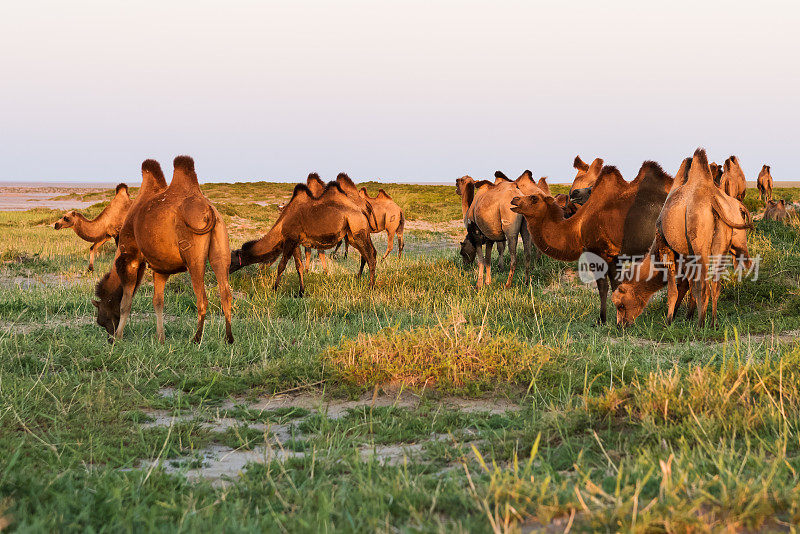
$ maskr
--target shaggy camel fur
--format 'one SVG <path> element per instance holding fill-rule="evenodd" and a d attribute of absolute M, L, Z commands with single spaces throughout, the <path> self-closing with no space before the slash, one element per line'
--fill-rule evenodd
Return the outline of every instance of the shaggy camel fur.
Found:
<path fill-rule="evenodd" d="M 783 198 L 778 200 L 768 200 L 763 219 L 768 220 L 783 221 L 789 214 L 786 207 L 786 202 Z"/>
<path fill-rule="evenodd" d="M 723 168 L 723 173 L 720 179 L 719 185 L 720 189 L 732 197 L 740 201 L 744 201 L 747 186 L 745 177 L 738 160 L 737 156 L 731 156 L 725 162 Z"/>
<path fill-rule="evenodd" d="M 121 339 L 130 314 L 132 300 L 140 282 L 146 262 L 153 272 L 154 288 L 153 302 L 156 314 L 158 340 L 164 341 L 163 315 L 164 287 L 170 275 L 188 270 L 196 297 L 198 321 L 193 342 L 200 343 L 208 304 L 204 281 L 206 260 L 210 263 L 218 282 L 221 302 L 226 324 L 226 339 L 229 344 L 233 342 L 231 323 L 232 294 L 228 281 L 228 272 L 231 257 L 226 226 L 220 214 L 202 193 L 195 173 L 194 162 L 189 156 L 177 156 L 174 161 L 173 179 L 167 189 L 147 195 L 126 220 L 126 236 L 134 239 L 121 242 L 114 267 L 115 275 L 109 273 L 97 287 L 97 310 L 108 315 L 107 304 L 110 297 L 114 306 L 118 306 L 119 322 L 114 331 L 114 338 Z M 156 173 L 154 162 L 148 160 L 143 165 L 143 182 L 145 172 Z M 113 320 L 103 324 L 110 333 L 113 329 Z M 120 286 L 122 291 L 118 302 L 116 296 Z"/>
<path fill-rule="evenodd" d="M 65 214 L 53 225 L 56 230 L 67 228 L 72 228 L 81 239 L 93 243 L 89 249 L 90 256 L 89 260 L 88 271 L 93 271 L 95 258 L 103 244 L 112 238 L 118 242 L 118 236 L 131 205 L 127 184 L 122 183 L 117 185 L 115 195 L 108 206 L 93 220 L 86 219 L 83 215 L 73 209 Z"/>
<path fill-rule="evenodd" d="M 603 168 L 586 203 L 570 218 L 565 218 L 563 210 L 553 198 L 536 195 L 516 198 L 512 201 L 513 211 L 524 215 L 533 241 L 542 252 L 556 259 L 564 261 L 577 261 L 584 251 L 595 253 L 609 266 L 606 275 L 596 280 L 600 301 L 599 322 L 606 323 L 606 306 L 609 284 L 615 289 L 618 256 L 630 256 L 643 255 L 649 248 L 655 234 L 655 223 L 673 180 L 656 162 L 645 161 L 636 178 L 630 183 L 626 182 L 615 167 L 607 166 Z"/>
<path fill-rule="evenodd" d="M 583 193 L 587 196 L 591 189 L 595 184 L 603 167 L 604 160 L 600 158 L 595 158 L 591 165 L 584 163 L 580 157 L 576 155 L 573 165 L 577 172 L 570 189 L 569 195 L 573 200 L 577 202 L 576 191 L 589 188 L 589 191 Z M 581 198 L 581 203 L 585 202 L 585 198 Z"/>
<path fill-rule="evenodd" d="M 723 174 L 723 167 L 713 161 L 710 165 L 710 169 L 715 184 L 719 187 L 721 186 L 721 178 Z"/>
<path fill-rule="evenodd" d="M 475 198 L 465 216 L 465 225 L 467 229 L 467 240 L 475 250 L 478 264 L 477 285 L 478 289 L 491 283 L 491 265 L 489 261 L 490 243 L 505 240 L 510 253 L 510 268 L 505 287 L 510 287 L 516 267 L 517 258 L 516 249 L 519 235 L 522 236 L 525 266 L 525 283 L 530 282 L 530 266 L 531 244 L 530 235 L 522 217 L 512 211 L 511 200 L 525 194 L 536 194 L 548 198 L 534 183 L 530 171 L 526 171 L 515 181 L 502 181 Z M 482 245 L 487 245 L 487 258 L 482 253 Z M 469 189 L 475 185 L 467 183 L 465 195 L 469 195 Z M 499 178 L 505 175 L 499 172 L 495 174 Z"/>
<path fill-rule="evenodd" d="M 705 324 L 707 306 L 711 300 L 711 326 L 716 321 L 717 303 L 721 286 L 718 274 L 712 271 L 711 259 L 733 253 L 739 253 L 741 263 L 750 264 L 746 246 L 746 236 L 742 245 L 741 234 L 736 234 L 736 230 L 745 230 L 752 227 L 752 220 L 748 211 L 741 203 L 715 186 L 705 151 L 697 148 L 692 159 L 685 160 L 676 182 L 665 203 L 658 220 L 658 228 L 666 244 L 676 257 L 692 258 L 697 268 L 685 274 L 691 285 L 693 296 L 699 310 L 698 319 L 700 327 Z M 668 302 L 672 302 L 677 292 L 675 270 L 671 267 L 668 274 Z"/>
<path fill-rule="evenodd" d="M 372 233 L 387 232 L 387 249 L 381 261 L 385 260 L 393 248 L 394 238 L 397 234 L 398 242 L 398 258 L 402 258 L 402 254 L 404 247 L 404 213 L 397 203 L 381 188 L 375 197 L 369 197 L 366 188 L 361 188 L 360 193 L 361 197 L 369 202 L 375 215 L 377 226 L 370 229 Z"/>
<path fill-rule="evenodd" d="M 235 271 L 247 265 L 260 262 L 270 264 L 282 255 L 273 288 L 277 289 L 282 274 L 290 257 L 294 258 L 300 281 L 300 295 L 304 294 L 303 268 L 298 247 L 301 245 L 316 249 L 326 249 L 332 247 L 346 236 L 362 257 L 359 275 L 363 273 L 364 265 L 368 262 L 370 273 L 370 287 L 374 287 L 376 262 L 376 252 L 370 237 L 370 227 L 369 219 L 372 213 L 354 202 L 350 196 L 344 192 L 338 182 L 330 182 L 319 197 L 314 196 L 306 185 L 298 184 L 295 188 L 291 199 L 267 234 L 258 240 L 250 241 L 232 253 L 230 271 Z"/>
<path fill-rule="evenodd" d="M 763 165 L 761 170 L 757 179 L 757 186 L 762 200 L 765 204 L 771 200 L 772 200 L 773 180 L 771 176 L 769 165 Z"/>

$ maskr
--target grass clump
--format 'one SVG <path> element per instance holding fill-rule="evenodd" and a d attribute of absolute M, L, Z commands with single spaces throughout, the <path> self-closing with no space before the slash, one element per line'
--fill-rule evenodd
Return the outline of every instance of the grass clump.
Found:
<path fill-rule="evenodd" d="M 439 327 L 424 327 L 402 330 L 394 327 L 385 329 L 375 334 L 359 334 L 355 339 L 347 339 L 337 346 L 329 349 L 326 354 L 327 364 L 332 366 L 342 381 L 362 386 L 400 384 L 414 388 L 435 387 L 442 390 L 461 390 L 486 391 L 496 389 L 498 384 L 530 384 L 553 356 L 553 350 L 543 345 L 531 345 L 519 339 L 512 333 L 493 333 L 471 326 L 462 325 L 449 328 Z"/>

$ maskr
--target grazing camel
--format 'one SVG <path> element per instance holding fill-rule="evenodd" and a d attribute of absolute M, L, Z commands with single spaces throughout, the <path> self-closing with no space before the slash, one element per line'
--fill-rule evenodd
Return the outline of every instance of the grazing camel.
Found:
<path fill-rule="evenodd" d="M 372 228 L 376 227 L 378 223 L 372 210 L 372 206 L 368 200 L 361 197 L 359 192 L 354 183 L 347 174 L 342 172 L 337 175 L 336 183 L 340 186 L 341 190 L 352 200 L 367 213 L 368 219 Z M 343 257 L 347 259 L 349 243 L 346 235 L 336 246 L 333 251 L 332 256 L 336 255 L 343 242 L 344 244 L 344 250 Z"/>
<path fill-rule="evenodd" d="M 711 326 L 716 322 L 717 302 L 721 287 L 718 273 L 712 271 L 712 260 L 730 254 L 739 254 L 738 261 L 748 266 L 750 261 L 746 246 L 746 235 L 740 232 L 752 227 L 752 220 L 749 213 L 742 203 L 715 186 L 705 151 L 698 148 L 691 159 L 685 160 L 675 184 L 664 205 L 658 220 L 658 228 L 667 246 L 676 257 L 692 258 L 692 270 L 684 274 L 691 285 L 693 296 L 698 308 L 698 322 L 701 327 L 705 324 L 707 305 L 711 300 Z M 668 276 L 668 302 L 672 302 L 677 291 L 674 267 L 669 269 Z"/>
<path fill-rule="evenodd" d="M 89 249 L 90 256 L 89 260 L 88 271 L 94 271 L 94 263 L 96 255 L 104 243 L 112 238 L 118 241 L 119 233 L 131 204 L 127 185 L 123 183 L 117 185 L 115 195 L 108 206 L 93 220 L 86 219 L 83 215 L 74 210 L 68 211 L 54 224 L 54 229 L 72 228 L 81 239 L 93 243 Z"/>
<path fill-rule="evenodd" d="M 487 180 L 476 181 L 471 177 L 466 175 L 456 180 L 456 193 L 461 197 L 462 211 L 462 216 L 465 221 L 465 227 L 467 227 L 466 215 L 469 209 L 476 197 L 486 192 L 494 184 Z M 477 252 L 476 248 L 467 236 L 461 243 L 460 254 L 465 264 L 468 265 L 474 262 Z M 497 242 L 497 248 L 499 260 L 499 267 L 502 271 L 505 267 L 504 262 L 505 240 Z M 486 245 L 486 252 L 485 256 L 487 263 L 491 264 L 491 252 L 494 242 L 488 242 Z M 503 182 L 504 174 L 502 177 L 496 176 L 496 182 Z M 511 181 L 506 178 L 506 181 Z"/>
<path fill-rule="evenodd" d="M 522 236 L 525 266 L 525 284 L 530 282 L 530 267 L 531 243 L 529 231 L 524 224 L 523 217 L 513 212 L 511 202 L 516 197 L 523 195 L 525 191 L 548 198 L 533 181 L 529 170 L 514 182 L 501 181 L 476 197 L 469 207 L 465 216 L 465 225 L 467 229 L 467 240 L 476 251 L 478 267 L 476 288 L 480 288 L 491 283 L 491 265 L 488 260 L 491 250 L 489 244 L 505 240 L 510 253 L 510 268 L 505 287 L 510 287 L 515 271 L 517 259 L 516 249 L 519 236 Z M 469 196 L 469 191 L 476 184 L 466 183 L 465 195 Z M 487 245 L 487 257 L 482 254 L 481 245 Z"/>
<path fill-rule="evenodd" d="M 590 165 L 583 162 L 580 156 L 576 156 L 573 165 L 577 172 L 570 189 L 569 194 L 570 198 L 577 203 L 581 204 L 585 202 L 588 195 L 598 179 L 604 163 L 603 159 L 597 157 Z M 578 190 L 585 190 L 589 190 L 578 194 Z"/>
<path fill-rule="evenodd" d="M 782 221 L 788 217 L 789 213 L 786 207 L 786 202 L 783 198 L 778 200 L 769 200 L 763 216 L 764 220 Z"/>
<path fill-rule="evenodd" d="M 303 268 L 298 249 L 300 245 L 317 249 L 331 248 L 346 236 L 362 257 L 359 277 L 363 272 L 365 262 L 370 266 L 370 288 L 375 287 L 376 251 L 370 237 L 371 226 L 369 220 L 372 212 L 354 202 L 350 196 L 346 194 L 337 181 L 328 183 L 321 195 L 315 197 L 306 185 L 298 184 L 295 188 L 291 199 L 267 234 L 258 240 L 249 241 L 231 254 L 230 272 L 258 262 L 270 264 L 282 255 L 273 288 L 277 290 L 280 279 L 290 257 L 294 258 L 300 281 L 300 296 L 304 294 Z"/>
<path fill-rule="evenodd" d="M 719 188 L 730 196 L 742 202 L 744 201 L 747 186 L 745 177 L 738 160 L 737 156 L 730 156 L 725 162 L 723 168 L 723 173 L 719 182 Z"/>
<path fill-rule="evenodd" d="M 188 156 L 179 156 L 174 159 L 173 178 L 169 186 L 159 192 L 156 187 L 132 209 L 123 229 L 125 239 L 121 243 L 113 270 L 98 284 L 96 293 L 99 300 L 93 302 L 98 309 L 98 322 L 119 341 L 130 315 L 132 300 L 141 280 L 146 263 L 153 270 L 154 290 L 153 303 L 156 314 L 158 340 L 164 342 L 163 309 L 165 284 L 170 275 L 188 270 L 196 297 L 198 321 L 193 341 L 198 344 L 201 340 L 208 303 L 204 282 L 206 260 L 210 263 L 218 282 L 221 302 L 226 324 L 226 342 L 233 343 L 231 320 L 232 293 L 228 281 L 228 272 L 231 258 L 226 226 L 220 214 L 201 192 L 192 158 Z M 142 165 L 143 182 L 151 175 L 161 172 L 157 162 L 149 160 Z M 119 317 L 116 326 L 110 317 Z"/>
<path fill-rule="evenodd" d="M 565 218 L 564 211 L 554 199 L 540 194 L 515 198 L 512 202 L 514 212 L 524 215 L 533 241 L 542 252 L 561 261 L 577 261 L 583 252 L 591 252 L 600 257 L 609 266 L 606 275 L 596 280 L 600 301 L 599 323 L 606 323 L 606 306 L 609 284 L 615 289 L 618 257 L 643 255 L 649 248 L 655 233 L 655 222 L 674 180 L 656 162 L 645 161 L 633 182 L 626 182 L 616 168 L 611 166 L 603 167 L 587 202 L 571 217 Z"/>
<path fill-rule="evenodd" d="M 761 170 L 757 179 L 757 186 L 762 200 L 766 205 L 772 198 L 773 180 L 771 176 L 769 165 L 763 165 Z"/>
<path fill-rule="evenodd" d="M 387 232 L 387 249 L 381 261 L 385 260 L 391 251 L 393 247 L 394 238 L 396 233 L 398 240 L 398 258 L 402 258 L 402 254 L 404 247 L 404 213 L 397 203 L 381 188 L 375 197 L 369 197 L 366 188 L 361 188 L 360 193 L 361 197 L 369 202 L 375 215 L 377 227 L 371 228 L 371 233 Z"/>

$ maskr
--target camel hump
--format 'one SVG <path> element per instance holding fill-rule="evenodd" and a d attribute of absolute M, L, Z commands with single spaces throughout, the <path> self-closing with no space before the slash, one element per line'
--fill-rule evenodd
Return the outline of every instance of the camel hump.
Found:
<path fill-rule="evenodd" d="M 379 189 L 378 194 L 377 192 L 376 198 L 391 200 L 391 196 L 382 189 Z"/>
<path fill-rule="evenodd" d="M 214 211 L 208 200 L 203 197 L 194 195 L 184 199 L 181 203 L 179 208 L 179 212 L 186 226 L 193 232 L 197 234 L 204 234 L 210 232 L 214 227 L 216 220 Z"/>
<path fill-rule="evenodd" d="M 121 183 L 117 185 L 115 190 L 115 194 L 119 194 L 122 190 L 127 196 L 128 192 L 128 185 L 124 183 Z"/>

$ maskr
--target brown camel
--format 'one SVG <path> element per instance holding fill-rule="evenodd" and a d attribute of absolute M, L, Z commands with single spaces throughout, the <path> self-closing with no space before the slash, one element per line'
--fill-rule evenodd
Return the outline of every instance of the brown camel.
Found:
<path fill-rule="evenodd" d="M 757 186 L 759 190 L 762 202 L 763 201 L 766 205 L 772 198 L 773 180 L 771 176 L 769 165 L 763 165 L 761 170 L 757 179 Z"/>
<path fill-rule="evenodd" d="M 564 261 L 577 261 L 584 252 L 590 252 L 600 257 L 607 265 L 606 275 L 598 277 L 596 281 L 600 299 L 599 323 L 606 323 L 606 306 L 609 284 L 615 289 L 617 280 L 618 257 L 643 255 L 649 248 L 655 234 L 655 223 L 673 180 L 656 162 L 645 161 L 633 182 L 626 182 L 615 167 L 607 166 L 603 168 L 586 203 L 572 217 L 565 218 L 564 211 L 553 198 L 535 194 L 512 200 L 513 211 L 524 215 L 533 241 L 542 252 L 556 259 Z"/>
<path fill-rule="evenodd" d="M 570 199 L 568 194 L 559 194 L 554 196 L 556 203 L 561 207 L 564 212 L 564 217 L 568 218 L 575 214 L 579 208 L 580 205 L 570 200 Z"/>
<path fill-rule="evenodd" d="M 764 213 L 764 220 L 768 220 L 783 221 L 789 214 L 786 207 L 786 202 L 783 198 L 778 200 L 770 200 L 767 202 L 767 206 Z"/>
<path fill-rule="evenodd" d="M 67 211 L 54 225 L 54 229 L 72 228 L 81 239 L 93 243 L 89 249 L 90 256 L 88 270 L 93 272 L 95 256 L 105 242 L 113 238 L 118 242 L 118 236 L 131 204 L 127 185 L 122 183 L 116 186 L 115 196 L 111 201 L 95 219 L 89 220 L 75 210 Z"/>
<path fill-rule="evenodd" d="M 720 189 L 732 197 L 740 201 L 744 201 L 747 186 L 745 177 L 738 160 L 737 156 L 731 156 L 725 162 L 723 168 L 723 173 L 720 179 L 719 185 Z"/>
<path fill-rule="evenodd" d="M 525 266 L 525 283 L 530 281 L 530 267 L 531 244 L 530 235 L 522 217 L 512 210 L 511 200 L 528 192 L 548 198 L 534 183 L 530 171 L 526 171 L 515 181 L 501 181 L 475 197 L 465 215 L 465 225 L 467 229 L 467 240 L 475 250 L 478 263 L 477 284 L 478 289 L 491 283 L 491 265 L 489 260 L 491 251 L 491 243 L 505 240 L 510 253 L 510 268 L 505 287 L 510 287 L 516 267 L 517 256 L 516 251 L 518 237 L 522 236 Z M 470 196 L 469 190 L 474 187 L 475 183 L 467 183 L 463 197 Z M 487 247 L 487 256 L 482 255 L 482 245 Z M 504 176 L 498 170 L 497 177 Z"/>
<path fill-rule="evenodd" d="M 692 260 L 691 272 L 683 273 L 691 285 L 693 296 L 699 310 L 698 319 L 700 327 L 705 324 L 706 310 L 711 300 L 711 326 L 716 321 L 717 303 L 721 287 L 718 272 L 712 271 L 712 260 L 731 254 L 738 254 L 737 261 L 749 266 L 750 261 L 746 246 L 746 235 L 740 232 L 752 227 L 752 220 L 749 213 L 742 203 L 715 186 L 705 151 L 697 148 L 692 159 L 684 161 L 675 185 L 665 203 L 658 220 L 658 228 L 666 244 L 676 258 L 683 257 Z M 676 298 L 677 293 L 675 269 L 673 265 L 668 272 L 668 302 L 670 306 L 670 318 L 675 309 L 671 304 Z"/>
<path fill-rule="evenodd" d="M 375 286 L 376 252 L 370 237 L 370 216 L 374 217 L 371 211 L 358 205 L 341 187 L 339 181 L 328 184 L 320 196 L 315 197 L 306 185 L 298 184 L 295 188 L 291 199 L 267 234 L 258 240 L 249 241 L 232 253 L 230 271 L 233 272 L 245 266 L 259 262 L 270 264 L 282 255 L 273 288 L 277 289 L 282 274 L 290 257 L 294 258 L 300 281 L 300 295 L 304 294 L 303 268 L 298 249 L 300 245 L 316 249 L 326 249 L 332 247 L 346 236 L 362 257 L 359 275 L 363 273 L 365 263 L 369 265 L 370 275 L 370 288 Z"/>
<path fill-rule="evenodd" d="M 576 201 L 575 194 L 576 191 L 594 187 L 602 169 L 604 161 L 600 158 L 595 158 L 591 165 L 584 163 L 580 157 L 576 155 L 573 165 L 577 172 L 570 189 L 569 196 Z"/>
<path fill-rule="evenodd" d="M 465 220 L 465 227 L 468 227 L 466 219 L 467 212 L 477 196 L 479 196 L 489 190 L 494 184 L 487 180 L 476 181 L 471 177 L 466 175 L 456 180 L 456 193 L 461 197 L 462 211 L 462 216 Z M 477 252 L 476 247 L 467 235 L 461 243 L 460 254 L 466 266 L 472 264 L 475 260 Z M 498 241 L 497 248 L 499 260 L 499 267 L 501 270 L 505 268 L 504 261 L 505 241 Z M 485 258 L 487 263 L 491 264 L 491 253 L 494 243 L 490 241 L 485 244 L 486 251 Z M 501 176 L 496 176 L 496 182 L 510 181 L 503 175 Z"/>
<path fill-rule="evenodd" d="M 371 229 L 372 234 L 387 231 L 387 249 L 381 261 L 386 259 L 393 247 L 394 238 L 396 233 L 398 240 L 398 258 L 402 258 L 402 254 L 404 247 L 404 215 L 402 210 L 396 202 L 381 188 L 375 197 L 369 197 L 366 188 L 361 188 L 360 195 L 369 202 L 374 212 L 377 224 L 377 227 Z"/>
<path fill-rule="evenodd" d="M 200 343 L 208 304 L 204 283 L 205 263 L 209 262 L 217 278 L 226 326 L 226 341 L 233 343 L 231 320 L 232 293 L 228 281 L 228 273 L 231 257 L 226 226 L 220 214 L 202 193 L 195 173 L 194 162 L 189 156 L 177 156 L 174 161 L 174 174 L 170 185 L 161 191 L 156 187 L 137 198 L 138 203 L 127 217 L 114 268 L 97 286 L 98 301 L 92 301 L 98 309 L 98 323 L 120 340 L 130 315 L 132 299 L 140 283 L 146 263 L 153 270 L 154 290 L 153 303 L 156 314 L 158 340 L 164 341 L 163 310 L 165 285 L 170 275 L 188 270 L 196 297 L 198 320 L 193 342 Z M 156 184 L 164 180 L 157 162 L 148 159 L 142 165 L 143 183 L 152 175 L 161 174 L 161 180 L 155 179 Z M 118 317 L 118 324 L 114 324 L 113 317 Z"/>

